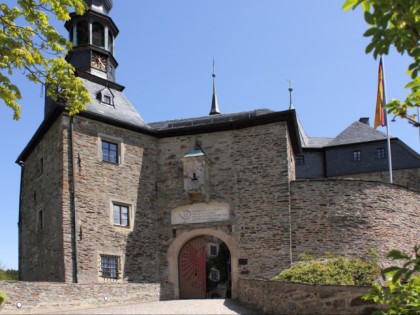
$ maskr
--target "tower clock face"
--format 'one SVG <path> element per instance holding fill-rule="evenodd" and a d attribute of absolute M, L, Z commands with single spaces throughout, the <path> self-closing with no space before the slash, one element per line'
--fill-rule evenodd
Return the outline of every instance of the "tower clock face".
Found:
<path fill-rule="evenodd" d="M 96 53 L 92 53 L 91 64 L 92 67 L 102 71 L 106 71 L 107 69 L 107 60 L 106 56 Z"/>

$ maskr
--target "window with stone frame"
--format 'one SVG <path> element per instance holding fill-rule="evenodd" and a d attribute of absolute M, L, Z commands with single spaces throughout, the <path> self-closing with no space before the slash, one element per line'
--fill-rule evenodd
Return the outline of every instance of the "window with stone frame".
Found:
<path fill-rule="evenodd" d="M 129 227 L 130 225 L 130 214 L 129 210 L 130 210 L 128 205 L 113 203 L 113 224 L 119 226 L 125 227 Z"/>
<path fill-rule="evenodd" d="M 118 148 L 118 144 L 106 140 L 102 140 L 102 160 L 108 162 L 116 164 L 119 162 L 118 156 L 119 154 Z"/>
<path fill-rule="evenodd" d="M 100 255 L 101 262 L 100 269 L 100 274 L 102 278 L 107 279 L 119 279 L 120 275 L 120 258 L 119 256 L 109 255 Z"/>

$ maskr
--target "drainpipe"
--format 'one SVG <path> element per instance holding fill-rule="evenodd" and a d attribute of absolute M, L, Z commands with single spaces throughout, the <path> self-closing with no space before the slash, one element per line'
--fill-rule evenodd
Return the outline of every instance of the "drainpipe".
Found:
<path fill-rule="evenodd" d="M 21 232 L 22 234 L 22 198 L 23 184 L 24 166 L 24 162 L 22 161 L 18 161 L 17 163 L 21 168 L 20 186 L 19 205 L 18 212 L 19 210 L 18 217 L 18 224 L 17 222 L 18 228 L 18 280 L 22 280 L 22 270 L 21 266 L 22 254 L 21 256 L 22 250 L 21 241 L 22 237 Z"/>
<path fill-rule="evenodd" d="M 73 283 L 78 283 L 78 250 L 77 227 L 77 213 L 76 208 L 77 204 L 76 191 L 76 181 L 74 159 L 74 125 L 73 116 L 70 116 L 70 137 L 69 141 L 70 149 L 70 159 L 69 168 L 71 168 L 70 186 L 71 192 L 71 219 L 72 223 L 71 228 L 72 250 L 73 279 Z"/>

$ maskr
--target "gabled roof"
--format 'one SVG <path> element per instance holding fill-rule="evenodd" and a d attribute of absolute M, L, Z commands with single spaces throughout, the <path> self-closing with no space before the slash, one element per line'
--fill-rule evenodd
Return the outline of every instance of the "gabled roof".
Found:
<path fill-rule="evenodd" d="M 328 144 L 327 146 L 333 146 L 350 144 L 357 143 L 365 142 L 386 140 L 387 136 L 384 133 L 374 129 L 368 125 L 361 122 L 357 121 L 353 123 Z"/>

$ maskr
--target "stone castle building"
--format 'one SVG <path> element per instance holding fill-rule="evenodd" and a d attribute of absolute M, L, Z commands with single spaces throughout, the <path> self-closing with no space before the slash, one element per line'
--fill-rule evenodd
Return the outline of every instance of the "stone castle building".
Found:
<path fill-rule="evenodd" d="M 382 148 L 385 142 L 384 136 L 364 123 L 356 122 L 335 139 L 311 138 L 305 134 L 293 110 L 281 111 L 262 110 L 220 115 L 215 92 L 210 116 L 153 123 L 146 123 L 123 93 L 124 87 L 115 82 L 116 60 L 113 53 L 118 29 L 108 14 L 112 7 L 112 0 L 88 1 L 89 9 L 83 16 L 74 15 L 66 25 L 74 46 L 67 59 L 76 69 L 93 99 L 93 104 L 77 116 L 70 117 L 62 106 L 46 100 L 45 119 L 17 160 L 22 167 L 19 219 L 19 271 L 22 280 L 91 283 L 111 282 L 161 283 L 161 298 L 236 297 L 239 277 L 271 278 L 290 265 L 302 253 L 321 254 L 326 251 L 351 256 L 362 256 L 368 248 L 375 247 L 382 256 L 394 247 L 409 251 L 420 238 L 419 170 L 420 160 L 419 155 L 397 139 L 392 139 L 399 186 L 381 183 L 384 166 Z M 358 135 L 349 136 L 355 127 Z"/>

